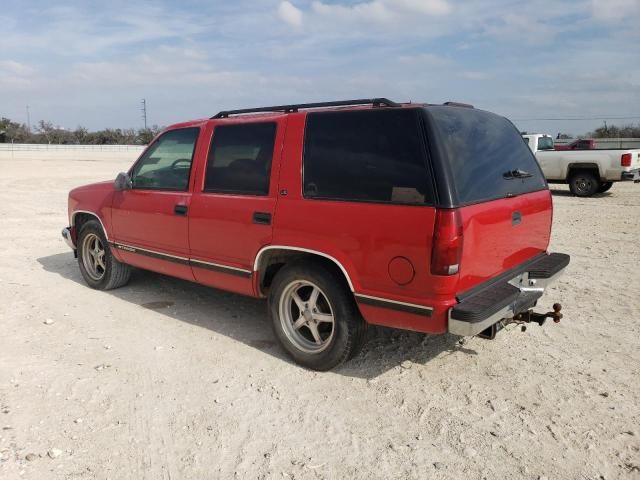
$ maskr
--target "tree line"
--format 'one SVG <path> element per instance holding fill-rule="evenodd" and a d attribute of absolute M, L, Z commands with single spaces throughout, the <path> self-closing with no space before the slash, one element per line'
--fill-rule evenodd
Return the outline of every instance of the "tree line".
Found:
<path fill-rule="evenodd" d="M 31 130 L 27 125 L 16 122 L 2 116 L 0 120 L 0 143 L 23 143 L 46 144 L 73 144 L 96 145 L 147 145 L 161 129 L 156 124 L 150 128 L 132 129 L 113 129 L 109 128 L 97 131 L 90 131 L 81 125 L 74 130 L 69 130 L 54 126 L 51 122 L 40 120 Z"/>
<path fill-rule="evenodd" d="M 618 127 L 613 125 L 610 126 L 605 123 L 603 126 L 589 133 L 587 137 L 594 138 L 640 138 L 640 124 L 636 125 L 632 124 Z"/>
<path fill-rule="evenodd" d="M 12 121 L 4 116 L 0 120 L 0 143 L 70 144 L 101 145 L 147 145 L 162 128 L 155 125 L 150 128 L 132 129 L 108 129 L 92 131 L 80 126 L 73 130 L 69 130 L 54 126 L 51 122 L 40 120 L 31 130 L 27 125 Z M 640 125 L 631 124 L 620 126 L 606 124 L 586 134 L 581 138 L 640 138 Z M 557 138 L 567 139 L 572 137 L 566 134 L 558 134 Z"/>

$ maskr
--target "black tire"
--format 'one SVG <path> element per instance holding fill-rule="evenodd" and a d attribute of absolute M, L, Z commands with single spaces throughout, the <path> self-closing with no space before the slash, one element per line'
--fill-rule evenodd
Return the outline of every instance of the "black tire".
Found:
<path fill-rule="evenodd" d="M 599 179 L 593 172 L 586 170 L 573 173 L 572 174 L 569 180 L 570 191 L 575 195 L 581 197 L 589 197 L 597 193 L 600 183 Z"/>
<path fill-rule="evenodd" d="M 117 288 L 125 285 L 129 280 L 132 268 L 130 266 L 120 262 L 113 257 L 111 250 L 101 225 L 98 221 L 90 220 L 83 224 L 78 235 L 77 250 L 78 263 L 82 276 L 89 287 L 99 290 L 108 290 Z M 90 242 L 94 242 L 93 245 L 100 245 L 103 254 L 100 255 L 102 266 L 96 266 L 88 250 L 96 251 L 91 247 Z M 86 258 L 89 263 L 84 263 Z"/>
<path fill-rule="evenodd" d="M 598 187 L 597 191 L 598 193 L 602 193 L 606 192 L 612 188 L 613 182 L 601 182 Z"/>
<path fill-rule="evenodd" d="M 269 312 L 275 334 L 284 349 L 298 364 L 314 370 L 325 371 L 332 369 L 358 353 L 366 341 L 367 326 L 358 309 L 352 294 L 343 278 L 323 263 L 310 261 L 298 261 L 284 266 L 277 274 L 272 283 L 269 295 Z M 318 314 L 333 316 L 330 334 L 328 328 L 329 323 L 318 323 L 310 308 L 316 313 L 316 300 L 312 305 L 306 304 L 305 312 L 297 308 L 297 302 L 292 300 L 290 292 L 293 288 L 300 301 L 311 302 L 311 296 L 316 289 L 320 291 L 316 297 L 318 308 Z M 310 323 L 316 321 L 315 330 L 322 340 L 321 345 L 315 345 Z M 304 321 L 307 314 L 312 318 L 307 318 L 306 324 L 296 328 L 293 321 Z M 304 345 L 306 336 L 309 345 Z M 307 299 L 305 290 L 310 293 Z M 308 349 L 322 349 L 317 351 L 312 351 Z"/>

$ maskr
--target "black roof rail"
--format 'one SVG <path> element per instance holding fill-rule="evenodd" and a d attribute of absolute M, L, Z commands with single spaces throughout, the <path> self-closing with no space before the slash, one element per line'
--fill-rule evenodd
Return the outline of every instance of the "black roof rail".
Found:
<path fill-rule="evenodd" d="M 300 104 L 283 105 L 277 106 L 253 108 L 234 110 L 222 111 L 210 118 L 213 119 L 227 118 L 231 115 L 238 115 L 251 113 L 272 112 L 280 112 L 289 113 L 296 112 L 301 109 L 309 109 L 331 107 L 346 106 L 367 105 L 371 104 L 375 107 L 399 107 L 401 105 L 386 98 L 374 98 L 372 99 L 361 99 L 325 102 Z"/>
<path fill-rule="evenodd" d="M 443 104 L 443 105 L 448 106 L 453 106 L 469 108 L 475 108 L 473 105 L 465 103 L 452 101 L 448 101 Z"/>

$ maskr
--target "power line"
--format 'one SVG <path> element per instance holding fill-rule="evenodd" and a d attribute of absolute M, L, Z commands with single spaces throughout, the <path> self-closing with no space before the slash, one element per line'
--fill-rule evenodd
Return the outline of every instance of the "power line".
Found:
<path fill-rule="evenodd" d="M 560 117 L 546 118 L 514 118 L 511 120 L 518 121 L 583 121 L 606 120 L 623 120 L 640 119 L 640 116 L 594 116 L 592 117 L 566 117 L 558 118 Z"/>

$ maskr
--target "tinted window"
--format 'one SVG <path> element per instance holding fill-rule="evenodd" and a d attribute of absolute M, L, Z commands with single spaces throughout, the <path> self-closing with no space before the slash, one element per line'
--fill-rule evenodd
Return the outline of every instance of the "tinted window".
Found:
<path fill-rule="evenodd" d="M 187 190 L 193 154 L 200 128 L 186 128 L 169 131 L 160 136 L 146 151 L 133 168 L 131 176 L 133 188 L 146 189 L 175 190 Z"/>
<path fill-rule="evenodd" d="M 304 195 L 308 198 L 315 198 L 410 204 L 432 203 L 430 180 L 425 163 L 425 151 L 419 123 L 417 110 L 392 110 L 310 113 L 307 118 L 304 161 Z"/>
<path fill-rule="evenodd" d="M 205 191 L 210 192 L 231 193 L 255 195 L 267 195 L 269 190 L 269 184 L 271 164 L 273 153 L 276 129 L 276 123 L 251 123 L 245 124 L 219 126 L 215 128 L 208 159 L 205 183 Z"/>
<path fill-rule="evenodd" d="M 445 156 L 444 161 L 448 163 L 459 203 L 466 204 L 495 199 L 540 190 L 546 188 L 546 183 L 534 156 L 513 124 L 503 117 L 488 112 L 460 107 L 434 106 L 426 108 L 432 120 L 440 153 Z M 514 176 L 511 172 L 518 171 L 522 172 Z"/>

